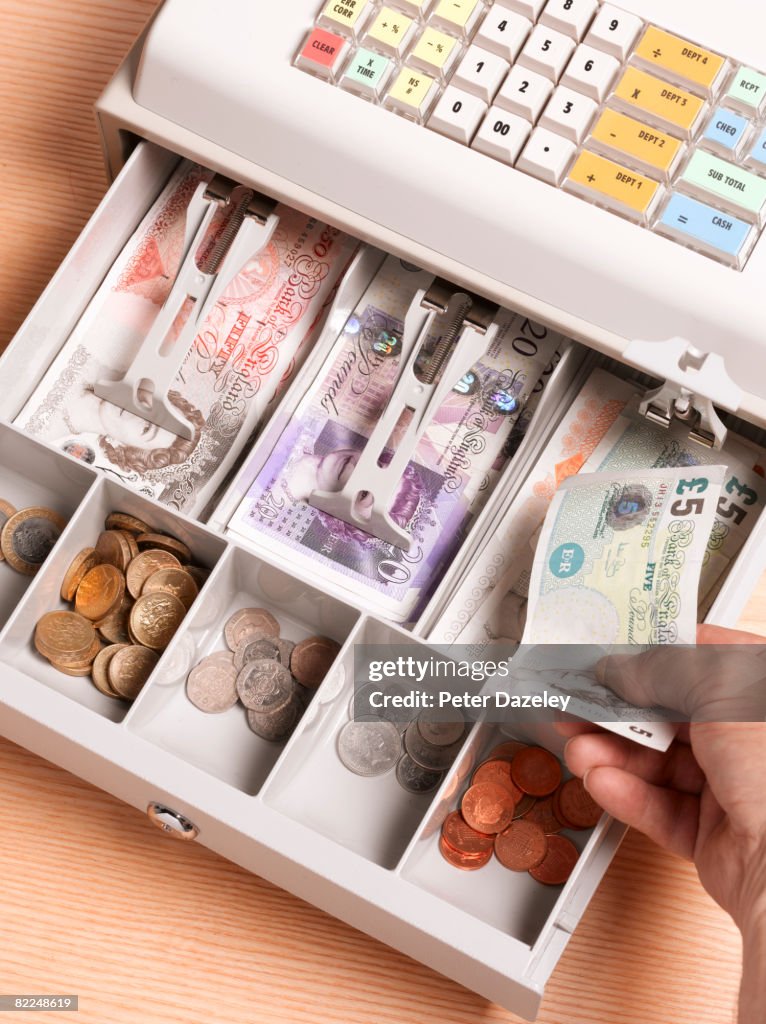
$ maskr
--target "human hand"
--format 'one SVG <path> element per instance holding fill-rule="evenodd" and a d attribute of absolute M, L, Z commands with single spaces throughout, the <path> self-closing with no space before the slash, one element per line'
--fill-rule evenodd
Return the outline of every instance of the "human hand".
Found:
<path fill-rule="evenodd" d="M 646 834 L 661 846 L 694 861 L 704 887 L 741 927 L 752 915 L 754 901 L 766 911 L 766 661 L 766 638 L 713 626 L 699 626 L 697 649 L 659 646 L 636 656 L 616 656 L 604 659 L 598 668 L 601 681 L 631 703 L 644 707 L 659 705 L 680 711 L 693 721 L 681 727 L 677 738 L 666 753 L 642 747 L 629 740 L 582 725 L 559 726 L 571 736 L 564 754 L 571 772 L 582 777 L 589 793 L 608 813 Z"/>

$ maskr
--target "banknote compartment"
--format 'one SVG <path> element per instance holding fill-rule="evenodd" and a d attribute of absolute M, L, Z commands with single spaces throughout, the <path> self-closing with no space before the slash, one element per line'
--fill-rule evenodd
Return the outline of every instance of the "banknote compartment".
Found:
<path fill-rule="evenodd" d="M 439 851 L 439 837 L 442 824 L 449 813 L 459 808 L 460 799 L 470 783 L 472 772 L 497 745 L 511 739 L 547 747 L 560 758 L 564 744 L 548 726 L 511 729 L 484 722 L 477 726 L 449 774 L 430 810 L 402 858 L 399 870 L 403 878 L 483 923 L 489 928 L 533 947 L 555 920 L 560 903 L 566 903 L 570 890 L 577 886 L 579 877 L 589 871 L 592 852 L 598 847 L 612 823 L 606 814 L 594 829 L 583 831 L 562 831 L 581 852 L 577 866 L 565 886 L 547 886 L 538 882 L 527 873 L 510 871 L 493 856 L 488 864 L 476 871 L 462 871 L 449 864 Z M 563 767 L 563 778 L 571 775 Z"/>
<path fill-rule="evenodd" d="M 100 479 L 74 513 L 65 531 L 6 627 L 0 646 L 0 660 L 45 687 L 54 690 L 116 723 L 123 719 L 130 705 L 123 701 L 105 696 L 97 690 L 90 677 L 71 677 L 59 672 L 34 649 L 33 640 L 36 623 L 46 612 L 73 610 L 73 606 L 65 603 L 60 596 L 61 583 L 72 560 L 84 547 L 93 547 L 110 512 L 119 511 L 138 517 L 148 524 L 181 540 L 191 548 L 195 564 L 209 568 L 214 566 L 227 546 L 222 538 L 115 482 Z M 86 474 L 85 469 L 27 439 L 26 443 L 33 445 Z M 196 600 L 201 601 L 205 594 L 205 587 Z"/>
<path fill-rule="evenodd" d="M 0 360 L 0 390 L 3 416 L 10 421 L 14 420 L 59 352 L 92 299 L 110 268 L 179 163 L 180 156 L 152 143 L 142 141 L 133 152 L 8 347 Z"/>
<path fill-rule="evenodd" d="M 350 706 L 355 686 L 355 648 L 367 644 L 379 645 L 404 644 L 422 649 L 409 634 L 380 620 L 367 617 L 360 623 L 334 672 L 326 679 L 263 793 L 264 800 L 275 809 L 384 868 L 393 869 L 434 799 L 436 791 L 415 795 L 404 790 L 397 781 L 395 766 L 384 774 L 368 777 L 357 775 L 344 765 L 338 754 L 339 735 L 351 718 Z"/>
<path fill-rule="evenodd" d="M 225 712 L 208 715 L 193 705 L 186 695 L 186 679 L 192 668 L 211 652 L 228 650 L 223 629 L 230 616 L 241 608 L 256 607 L 268 609 L 280 623 L 282 637 L 297 642 L 314 635 L 326 635 L 342 645 L 350 636 L 360 613 L 329 595 L 296 579 L 288 572 L 231 545 L 175 637 L 161 665 L 132 708 L 125 725 L 145 739 L 249 795 L 258 793 L 284 748 L 286 742 L 270 742 L 256 735 L 249 727 L 245 708 L 239 703 Z M 305 714 L 310 715 L 317 693 Z"/>
<path fill-rule="evenodd" d="M 96 474 L 86 466 L 46 445 L 40 444 L 29 438 L 12 426 L 0 421 L 0 497 L 19 511 L 32 506 L 44 507 L 58 514 L 66 521 L 70 520 L 87 493 L 97 480 Z M 35 578 L 18 572 L 4 560 L 0 562 L 0 631 Z M 55 550 L 49 557 L 48 561 L 55 556 Z"/>

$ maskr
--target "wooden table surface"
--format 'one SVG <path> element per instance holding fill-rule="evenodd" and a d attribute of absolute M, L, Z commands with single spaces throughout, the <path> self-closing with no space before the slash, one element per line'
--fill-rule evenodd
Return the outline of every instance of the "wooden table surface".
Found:
<path fill-rule="evenodd" d="M 164 1021 L 193 1022 L 392 1024 L 510 1022 L 518 1018 L 198 846 L 169 842 L 139 813 L 9 742 L 0 741 L 0 993 L 79 993 L 81 1020 L 98 1024 Z M 8 342 L 99 200 L 106 185 L 92 104 L 156 4 L 153 0 L 0 0 L 0 349 Z M 733 1018 L 741 950 L 737 930 L 700 888 L 693 869 L 636 834 L 629 834 L 551 980 L 539 1020 L 548 1024 L 723 1024 Z M 763 581 L 746 612 L 746 628 L 766 630 L 766 586 Z M 60 1015 L 21 1013 L 20 1019 L 60 1019 Z"/>

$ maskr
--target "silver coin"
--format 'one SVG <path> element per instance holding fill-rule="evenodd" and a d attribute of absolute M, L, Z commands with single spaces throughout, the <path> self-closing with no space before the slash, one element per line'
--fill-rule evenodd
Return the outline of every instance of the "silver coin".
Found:
<path fill-rule="evenodd" d="M 303 709 L 300 702 L 300 698 L 294 694 L 290 701 L 280 710 L 275 713 L 267 714 L 262 714 L 250 709 L 246 712 L 249 726 L 253 732 L 261 738 L 273 742 L 284 741 L 289 737 L 300 719 Z"/>
<path fill-rule="evenodd" d="M 396 767 L 396 778 L 402 788 L 413 794 L 419 794 L 431 792 L 439 785 L 444 776 L 444 772 L 427 770 L 418 765 L 408 754 L 404 753 L 399 760 Z"/>
<path fill-rule="evenodd" d="M 278 637 L 280 633 L 279 624 L 275 618 L 268 610 L 261 608 L 245 608 L 237 611 L 230 616 L 224 627 L 224 634 L 226 642 L 232 652 L 236 651 L 237 647 L 244 639 L 252 637 L 255 633 L 259 632 L 266 636 Z"/>
<path fill-rule="evenodd" d="M 198 709 L 207 713 L 221 713 L 234 706 L 238 699 L 236 684 L 237 673 L 234 668 L 232 655 L 226 652 L 218 652 L 203 659 L 189 674 L 186 685 L 186 692 L 189 699 Z"/>
<path fill-rule="evenodd" d="M 291 700 L 293 692 L 293 681 L 290 672 L 276 660 L 261 659 L 248 663 L 236 676 L 236 688 L 240 699 L 245 707 L 263 714 L 277 713 Z"/>
<path fill-rule="evenodd" d="M 292 653 L 296 645 L 295 642 L 279 637 L 275 637 L 272 642 L 277 649 L 280 662 L 289 669 Z"/>
<path fill-rule="evenodd" d="M 404 732 L 412 718 L 410 709 L 392 707 L 388 705 L 382 707 L 375 707 L 370 703 L 370 698 L 373 693 L 382 693 L 386 696 L 393 694 L 404 697 L 405 691 L 395 684 L 390 684 L 383 687 L 379 684 L 368 683 L 361 686 L 355 684 L 354 691 L 349 701 L 348 713 L 350 718 L 357 720 L 365 717 L 392 722 L 400 733 Z"/>
<path fill-rule="evenodd" d="M 418 723 L 415 719 L 407 728 L 404 734 L 404 748 L 409 755 L 420 767 L 430 771 L 444 771 L 449 767 L 462 746 L 464 735 L 448 746 L 438 746 L 427 742 L 423 737 L 418 727 Z"/>
<path fill-rule="evenodd" d="M 278 650 L 273 639 L 269 637 L 260 630 L 257 634 L 247 637 L 239 644 L 234 652 L 234 665 L 238 673 L 249 662 L 262 659 L 275 660 L 278 656 Z"/>
<path fill-rule="evenodd" d="M 392 723 L 385 721 L 351 721 L 346 723 L 339 733 L 337 744 L 340 760 L 351 772 L 364 777 L 371 777 L 381 775 L 391 770 L 395 765 L 401 753 L 401 737 Z"/>
<path fill-rule="evenodd" d="M 465 731 L 465 720 L 459 712 L 445 709 L 443 710 L 430 710 L 421 712 L 417 719 L 418 729 L 423 739 L 428 743 L 434 746 L 449 746 L 462 738 Z"/>

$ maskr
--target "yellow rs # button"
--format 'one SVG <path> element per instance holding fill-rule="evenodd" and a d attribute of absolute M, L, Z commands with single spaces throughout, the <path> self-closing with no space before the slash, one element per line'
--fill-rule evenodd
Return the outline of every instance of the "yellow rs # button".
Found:
<path fill-rule="evenodd" d="M 575 162 L 565 183 L 565 188 L 583 197 L 642 223 L 648 221 L 664 190 L 659 183 L 606 158 L 589 151 L 582 151 Z"/>
<path fill-rule="evenodd" d="M 698 86 L 710 96 L 716 92 L 726 71 L 726 58 L 695 45 L 684 39 L 650 25 L 646 30 L 634 53 L 635 58 L 648 67 L 660 69 L 664 73 L 678 80 Z"/>
<path fill-rule="evenodd" d="M 605 109 L 592 130 L 591 139 L 594 148 L 603 149 L 627 156 L 642 169 L 652 172 L 658 172 L 666 181 L 675 169 L 685 149 L 684 143 L 679 139 L 615 110 Z"/>
<path fill-rule="evenodd" d="M 634 113 L 660 127 L 678 131 L 690 139 L 701 120 L 707 105 L 704 99 L 630 65 L 623 74 L 613 94 L 612 102 L 628 113 Z"/>

